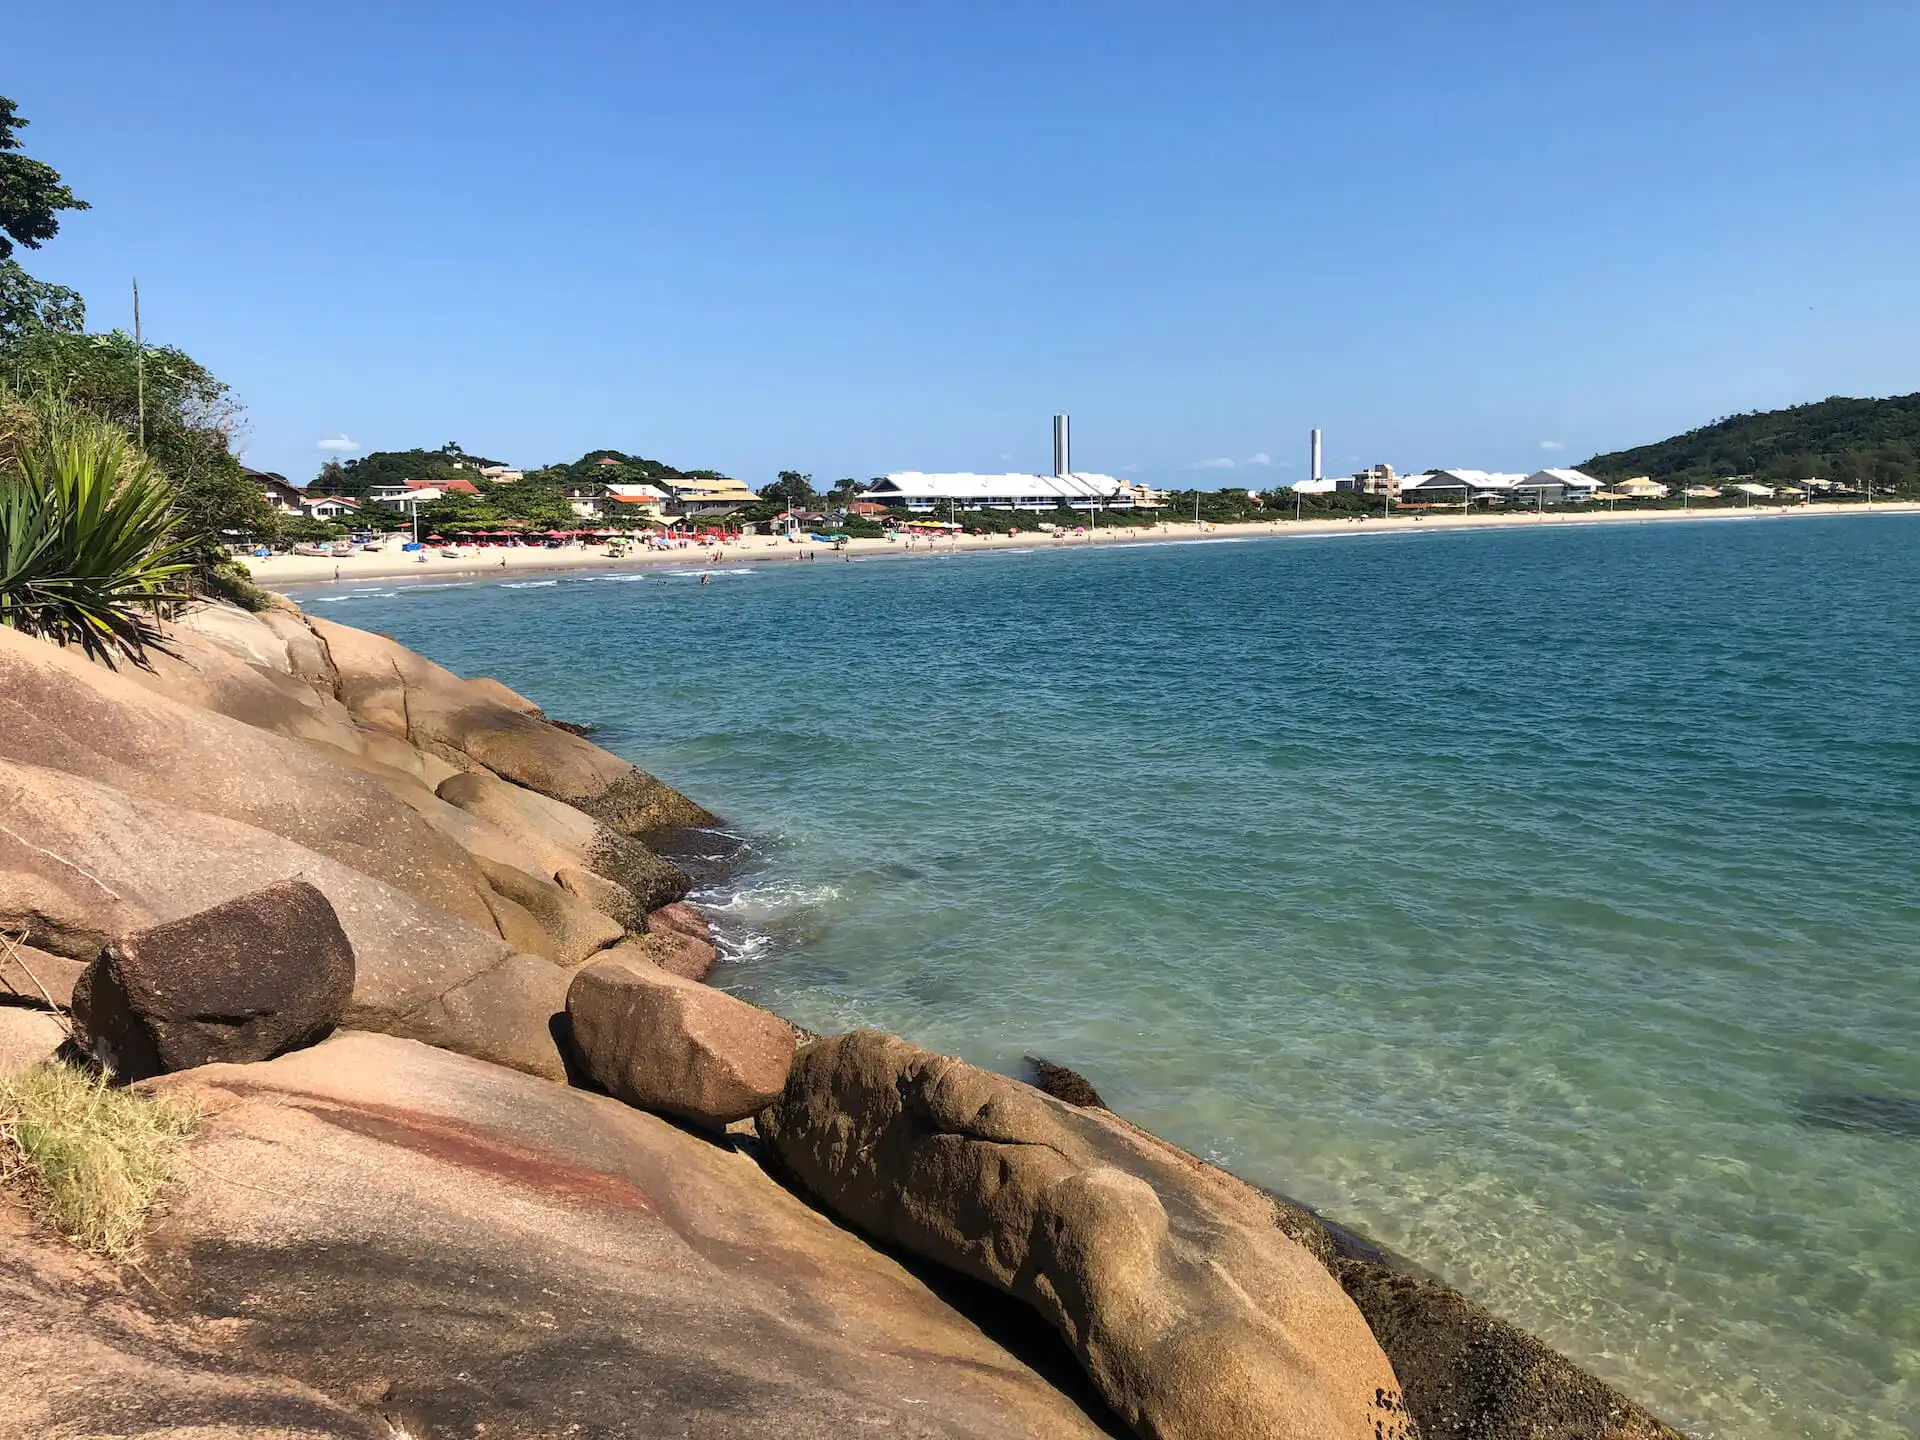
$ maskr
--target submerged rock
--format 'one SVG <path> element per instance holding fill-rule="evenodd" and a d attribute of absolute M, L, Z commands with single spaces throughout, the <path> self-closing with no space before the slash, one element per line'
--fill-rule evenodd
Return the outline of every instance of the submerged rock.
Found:
<path fill-rule="evenodd" d="M 355 955 L 325 895 L 304 880 L 288 880 L 232 899 L 190 916 L 121 937 L 104 949 L 74 987 L 73 1022 L 76 1043 L 123 1080 L 133 1080 L 210 1063 L 258 1061 L 319 1040 L 338 1023 L 354 989 Z"/>
<path fill-rule="evenodd" d="M 1062 1335 L 1112 1408 L 1150 1440 L 1207 1440 L 1235 1435 L 1275 1440 L 1412 1440 L 1393 1369 L 1353 1304 L 1315 1258 L 1277 1229 L 1272 1203 L 1099 1111 L 1076 1109 L 1021 1084 L 871 1030 L 812 1044 L 799 1055 L 783 1096 L 757 1118 L 761 1138 L 804 1187 L 861 1229 L 987 1283 L 1028 1303 Z"/>
<path fill-rule="evenodd" d="M 1393 1362 L 1423 1440 L 1685 1440 L 1683 1436 L 1530 1335 L 1441 1284 L 1399 1272 L 1377 1261 L 1336 1257 L 1332 1267 Z"/>
<path fill-rule="evenodd" d="M 573 1042 L 587 1076 L 614 1096 L 633 1105 L 720 1127 L 755 1114 L 783 1091 L 795 1053 L 794 1033 L 784 1020 L 724 993 L 666 972 L 638 957 L 630 941 L 579 970 L 565 997 Z"/>

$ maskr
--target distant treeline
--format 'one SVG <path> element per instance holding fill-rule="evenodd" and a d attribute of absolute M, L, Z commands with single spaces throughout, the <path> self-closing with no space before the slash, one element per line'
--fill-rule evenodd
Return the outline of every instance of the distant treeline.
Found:
<path fill-rule="evenodd" d="M 365 499 L 376 486 L 400 484 L 427 484 L 461 478 L 476 481 L 479 470 L 500 466 L 502 462 L 465 451 L 458 442 L 451 441 L 436 450 L 377 451 L 347 462 L 328 461 L 308 487 L 308 493 Z M 588 488 L 596 491 L 608 483 L 630 484 L 654 482 L 665 479 L 719 478 L 718 472 L 707 470 L 682 471 L 660 462 L 608 449 L 592 450 L 573 462 L 556 462 L 525 473 L 530 490 L 558 490 Z"/>
<path fill-rule="evenodd" d="M 1605 482 L 1646 474 L 1660 481 L 1694 483 L 1750 475 L 1764 481 L 1824 478 L 1855 484 L 1904 487 L 1920 482 L 1920 393 L 1882 399 L 1833 398 L 1792 408 L 1731 416 L 1661 442 L 1593 457 L 1579 468 Z"/>

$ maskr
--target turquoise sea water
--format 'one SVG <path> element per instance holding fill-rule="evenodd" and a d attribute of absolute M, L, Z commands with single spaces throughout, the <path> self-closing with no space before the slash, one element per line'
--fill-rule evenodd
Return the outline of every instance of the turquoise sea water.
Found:
<path fill-rule="evenodd" d="M 724 813 L 748 845 L 740 871 L 708 893 L 734 952 L 716 980 L 821 1031 L 869 1023 L 1006 1070 L 1034 1051 L 1083 1069 L 1115 1108 L 1201 1153 L 1365 1228 L 1704 1437 L 1889 1436 L 1920 1425 L 1920 517 L 1745 521 L 1222 543 L 729 568 L 702 587 L 691 568 L 538 582 L 324 587 L 300 598 L 328 617 L 389 632 L 464 673 L 492 673 Z"/>

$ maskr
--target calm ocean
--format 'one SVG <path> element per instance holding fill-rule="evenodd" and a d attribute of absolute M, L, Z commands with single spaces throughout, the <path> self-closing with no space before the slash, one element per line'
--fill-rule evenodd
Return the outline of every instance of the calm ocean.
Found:
<path fill-rule="evenodd" d="M 701 587 L 692 568 L 530 582 L 323 587 L 299 598 L 330 618 L 388 632 L 462 672 L 497 676 L 723 813 L 748 847 L 732 878 L 708 894 L 735 952 L 715 980 L 820 1031 L 870 1023 L 1004 1070 L 1034 1051 L 1082 1069 L 1115 1108 L 1186 1146 L 1366 1229 L 1704 1437 L 1889 1437 L 1920 1424 L 1920 517 L 1579 526 L 1520 533 L 1348 536 L 726 569 Z"/>

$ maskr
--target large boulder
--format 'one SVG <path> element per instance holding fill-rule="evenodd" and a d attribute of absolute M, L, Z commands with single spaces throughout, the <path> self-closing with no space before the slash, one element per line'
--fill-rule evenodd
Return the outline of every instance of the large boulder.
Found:
<path fill-rule="evenodd" d="M 450 776 L 438 788 L 439 799 L 488 823 L 520 847 L 545 876 L 571 867 L 589 871 L 622 886 L 645 911 L 684 897 L 692 882 L 682 869 L 576 807 L 481 772 Z"/>
<path fill-rule="evenodd" d="M 210 1063 L 259 1061 L 322 1038 L 338 1023 L 354 989 L 354 953 L 327 898 L 306 880 L 282 881 L 186 917 L 123 936 L 107 946 L 83 975 L 73 994 L 74 1036 L 83 1049 L 125 1081 Z"/>
<path fill-rule="evenodd" d="M 60 770 L 109 784 L 121 792 L 252 825 L 381 880 L 473 924 L 492 930 L 485 881 L 469 855 L 374 778 L 334 758 L 320 748 L 217 713 L 183 704 L 72 652 L 0 625 L 0 759 Z"/>
<path fill-rule="evenodd" d="M 354 990 L 343 1019 L 350 1026 L 400 1033 L 557 1079 L 565 1077 L 565 1060 L 552 1032 L 561 1015 L 568 972 L 537 956 L 518 954 L 494 932 L 490 916 L 484 931 L 374 878 L 251 826 L 126 794 L 67 772 L 0 762 L 0 935 L 31 931 L 38 947 L 71 959 L 90 959 L 116 936 L 177 920 L 282 880 L 303 878 L 327 897 L 356 955 Z"/>
<path fill-rule="evenodd" d="M 583 967 L 574 977 L 565 999 L 572 1041 L 586 1076 L 614 1096 L 632 1105 L 716 1126 L 750 1117 L 782 1093 L 794 1057 L 795 1039 L 786 1021 L 729 995 L 664 971 L 629 954 L 625 944 Z"/>
<path fill-rule="evenodd" d="M 910 1440 L 1093 1440 L 1112 1432 L 897 1261 L 868 1246 L 768 1177 L 749 1155 L 598 1095 L 554 1085 L 392 1038 L 343 1032 L 322 1044 L 258 1066 L 200 1068 L 146 1084 L 197 1101 L 205 1119 L 181 1169 L 181 1187 L 146 1244 L 155 1307 L 172 1323 L 197 1322 L 219 1338 L 225 1373 L 272 1374 L 378 1420 L 382 1433 L 529 1440 L 566 1433 L 629 1440 L 673 1435 L 715 1440 L 837 1440 L 870 1433 Z"/>
<path fill-rule="evenodd" d="M 361 722 L 438 753 L 457 752 L 507 780 L 587 812 L 622 835 L 640 837 L 684 827 L 711 824 L 714 817 L 686 797 L 617 756 L 555 726 L 500 696 L 497 685 L 476 686 L 386 637 L 312 617 L 308 623 L 325 644 L 338 678 L 338 697 Z"/>
<path fill-rule="evenodd" d="M 1394 1372 L 1359 1312 L 1313 1255 L 1278 1230 L 1271 1204 L 1246 1187 L 1219 1183 L 1102 1111 L 1075 1108 L 1019 1083 L 869 1030 L 815 1043 L 799 1054 L 783 1096 L 758 1117 L 759 1134 L 802 1186 L 865 1231 L 965 1273 L 1029 1304 L 1061 1334 L 1109 1404 L 1147 1440 L 1389 1440 L 1414 1436 Z"/>

